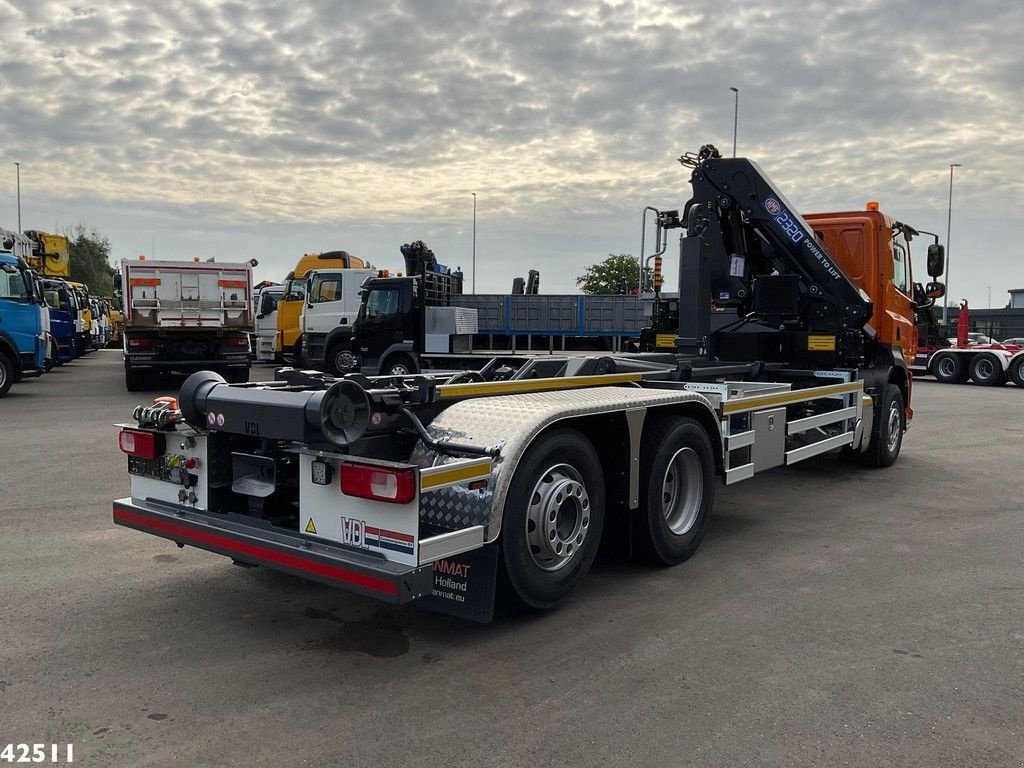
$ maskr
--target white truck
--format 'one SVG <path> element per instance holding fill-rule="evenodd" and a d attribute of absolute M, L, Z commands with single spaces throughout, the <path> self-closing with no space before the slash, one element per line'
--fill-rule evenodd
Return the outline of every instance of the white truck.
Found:
<path fill-rule="evenodd" d="M 304 307 L 301 320 L 303 356 L 311 367 L 337 375 L 352 370 L 356 361 L 351 348 L 352 329 L 359 311 L 361 302 L 361 287 L 367 278 L 380 276 L 378 270 L 351 268 L 312 271 L 307 275 Z"/>
<path fill-rule="evenodd" d="M 247 263 L 228 263 L 138 260 L 122 261 L 122 273 L 125 323 L 123 341 L 126 386 L 129 391 L 143 390 L 152 379 L 172 373 L 188 374 L 198 370 L 218 370 L 231 382 L 247 381 L 250 364 L 248 335 L 253 329 L 252 276 L 253 260 Z"/>
<path fill-rule="evenodd" d="M 285 289 L 285 285 L 271 284 L 261 288 L 255 293 L 254 304 L 256 310 L 254 338 L 254 356 L 258 362 L 273 363 L 275 358 L 275 343 L 277 331 L 277 318 L 278 304 Z"/>

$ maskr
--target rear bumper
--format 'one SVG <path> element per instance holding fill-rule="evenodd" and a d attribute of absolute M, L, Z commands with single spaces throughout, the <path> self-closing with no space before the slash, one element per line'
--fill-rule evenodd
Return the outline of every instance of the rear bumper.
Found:
<path fill-rule="evenodd" d="M 246 354 L 232 359 L 180 360 L 162 360 L 157 358 L 143 359 L 137 359 L 129 356 L 125 356 L 125 368 L 131 370 L 143 370 L 186 371 L 193 372 L 201 370 L 214 370 L 228 368 L 250 369 L 251 361 Z"/>
<path fill-rule="evenodd" d="M 214 514 L 138 502 L 125 498 L 113 502 L 113 521 L 118 524 L 229 557 L 242 562 L 263 566 L 393 603 L 405 603 L 430 594 L 433 586 L 433 565 L 414 568 L 390 563 L 383 559 L 294 533 L 280 530 L 240 516 Z"/>

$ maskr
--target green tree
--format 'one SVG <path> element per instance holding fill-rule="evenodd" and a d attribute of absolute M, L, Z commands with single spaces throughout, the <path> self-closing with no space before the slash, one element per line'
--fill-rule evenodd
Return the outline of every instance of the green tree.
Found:
<path fill-rule="evenodd" d="M 88 229 L 79 223 L 68 235 L 70 247 L 70 271 L 72 280 L 87 284 L 92 294 L 112 298 L 114 284 L 113 280 L 118 271 L 110 265 L 110 243 L 108 238 L 99 234 L 95 229 Z"/>
<path fill-rule="evenodd" d="M 587 268 L 584 274 L 577 278 L 577 283 L 584 293 L 594 295 L 612 295 L 636 292 L 640 273 L 639 260 L 631 255 L 625 254 L 609 254 L 606 259 Z M 645 268 L 643 278 L 643 291 L 653 290 L 650 270 Z"/>

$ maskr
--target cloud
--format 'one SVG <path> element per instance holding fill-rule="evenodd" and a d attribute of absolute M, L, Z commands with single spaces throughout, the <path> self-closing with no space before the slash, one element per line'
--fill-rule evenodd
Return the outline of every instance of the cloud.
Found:
<path fill-rule="evenodd" d="M 1006 0 L 974 3 L 967 19 L 960 2 L 779 2 L 754 6 L 732 0 L 584 2 L 318 0 L 310 3 L 110 0 L 98 5 L 0 0 L 0 25 L 11 44 L 0 49 L 0 126 L 9 158 L 23 162 L 23 191 L 42 220 L 73 222 L 89 212 L 90 222 L 110 232 L 117 254 L 131 254 L 131 231 L 159 230 L 168 250 L 222 247 L 243 232 L 289 231 L 291 238 L 255 237 L 252 246 L 283 274 L 294 261 L 299 240 L 326 237 L 323 249 L 351 239 L 397 263 L 397 244 L 429 230 L 441 238 L 438 247 L 466 253 L 472 190 L 479 194 L 478 240 L 494 268 L 478 288 L 503 290 L 522 265 L 521 243 L 546 243 L 535 260 L 553 273 L 545 289 L 574 290 L 572 277 L 605 253 L 638 250 L 640 209 L 647 204 L 678 207 L 688 194 L 687 176 L 673 159 L 709 141 L 731 151 L 734 85 L 739 87 L 739 150 L 761 164 L 794 202 L 805 210 L 858 206 L 873 198 L 898 215 L 920 214 L 919 226 L 938 231 L 944 226 L 949 162 L 963 162 L 957 185 L 956 248 L 973 249 L 992 276 L 973 270 L 970 291 L 1001 279 L 1024 284 L 1014 249 L 1024 234 L 1015 209 L 1024 192 L 1019 87 L 1024 71 L 1019 41 L 1024 29 L 1024 7 Z"/>

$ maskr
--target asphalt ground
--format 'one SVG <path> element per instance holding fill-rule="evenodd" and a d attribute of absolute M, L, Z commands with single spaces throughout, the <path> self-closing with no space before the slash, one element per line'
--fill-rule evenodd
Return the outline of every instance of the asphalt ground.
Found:
<path fill-rule="evenodd" d="M 1024 393 L 1011 386 L 996 389 L 917 383 L 914 419 L 897 466 L 887 470 L 859 469 L 827 456 L 720 490 L 705 543 L 693 560 L 673 569 L 653 569 L 606 556 L 568 603 L 547 615 L 505 617 L 483 626 L 407 607 L 396 608 L 262 569 L 239 569 L 227 559 L 112 525 L 110 501 L 127 491 L 126 469 L 112 423 L 126 419 L 141 396 L 124 391 L 119 351 L 103 351 L 16 386 L 0 406 L 0 744 L 73 743 L 75 766 L 923 766 L 1016 766 L 1024 764 L 1024 447 Z"/>

